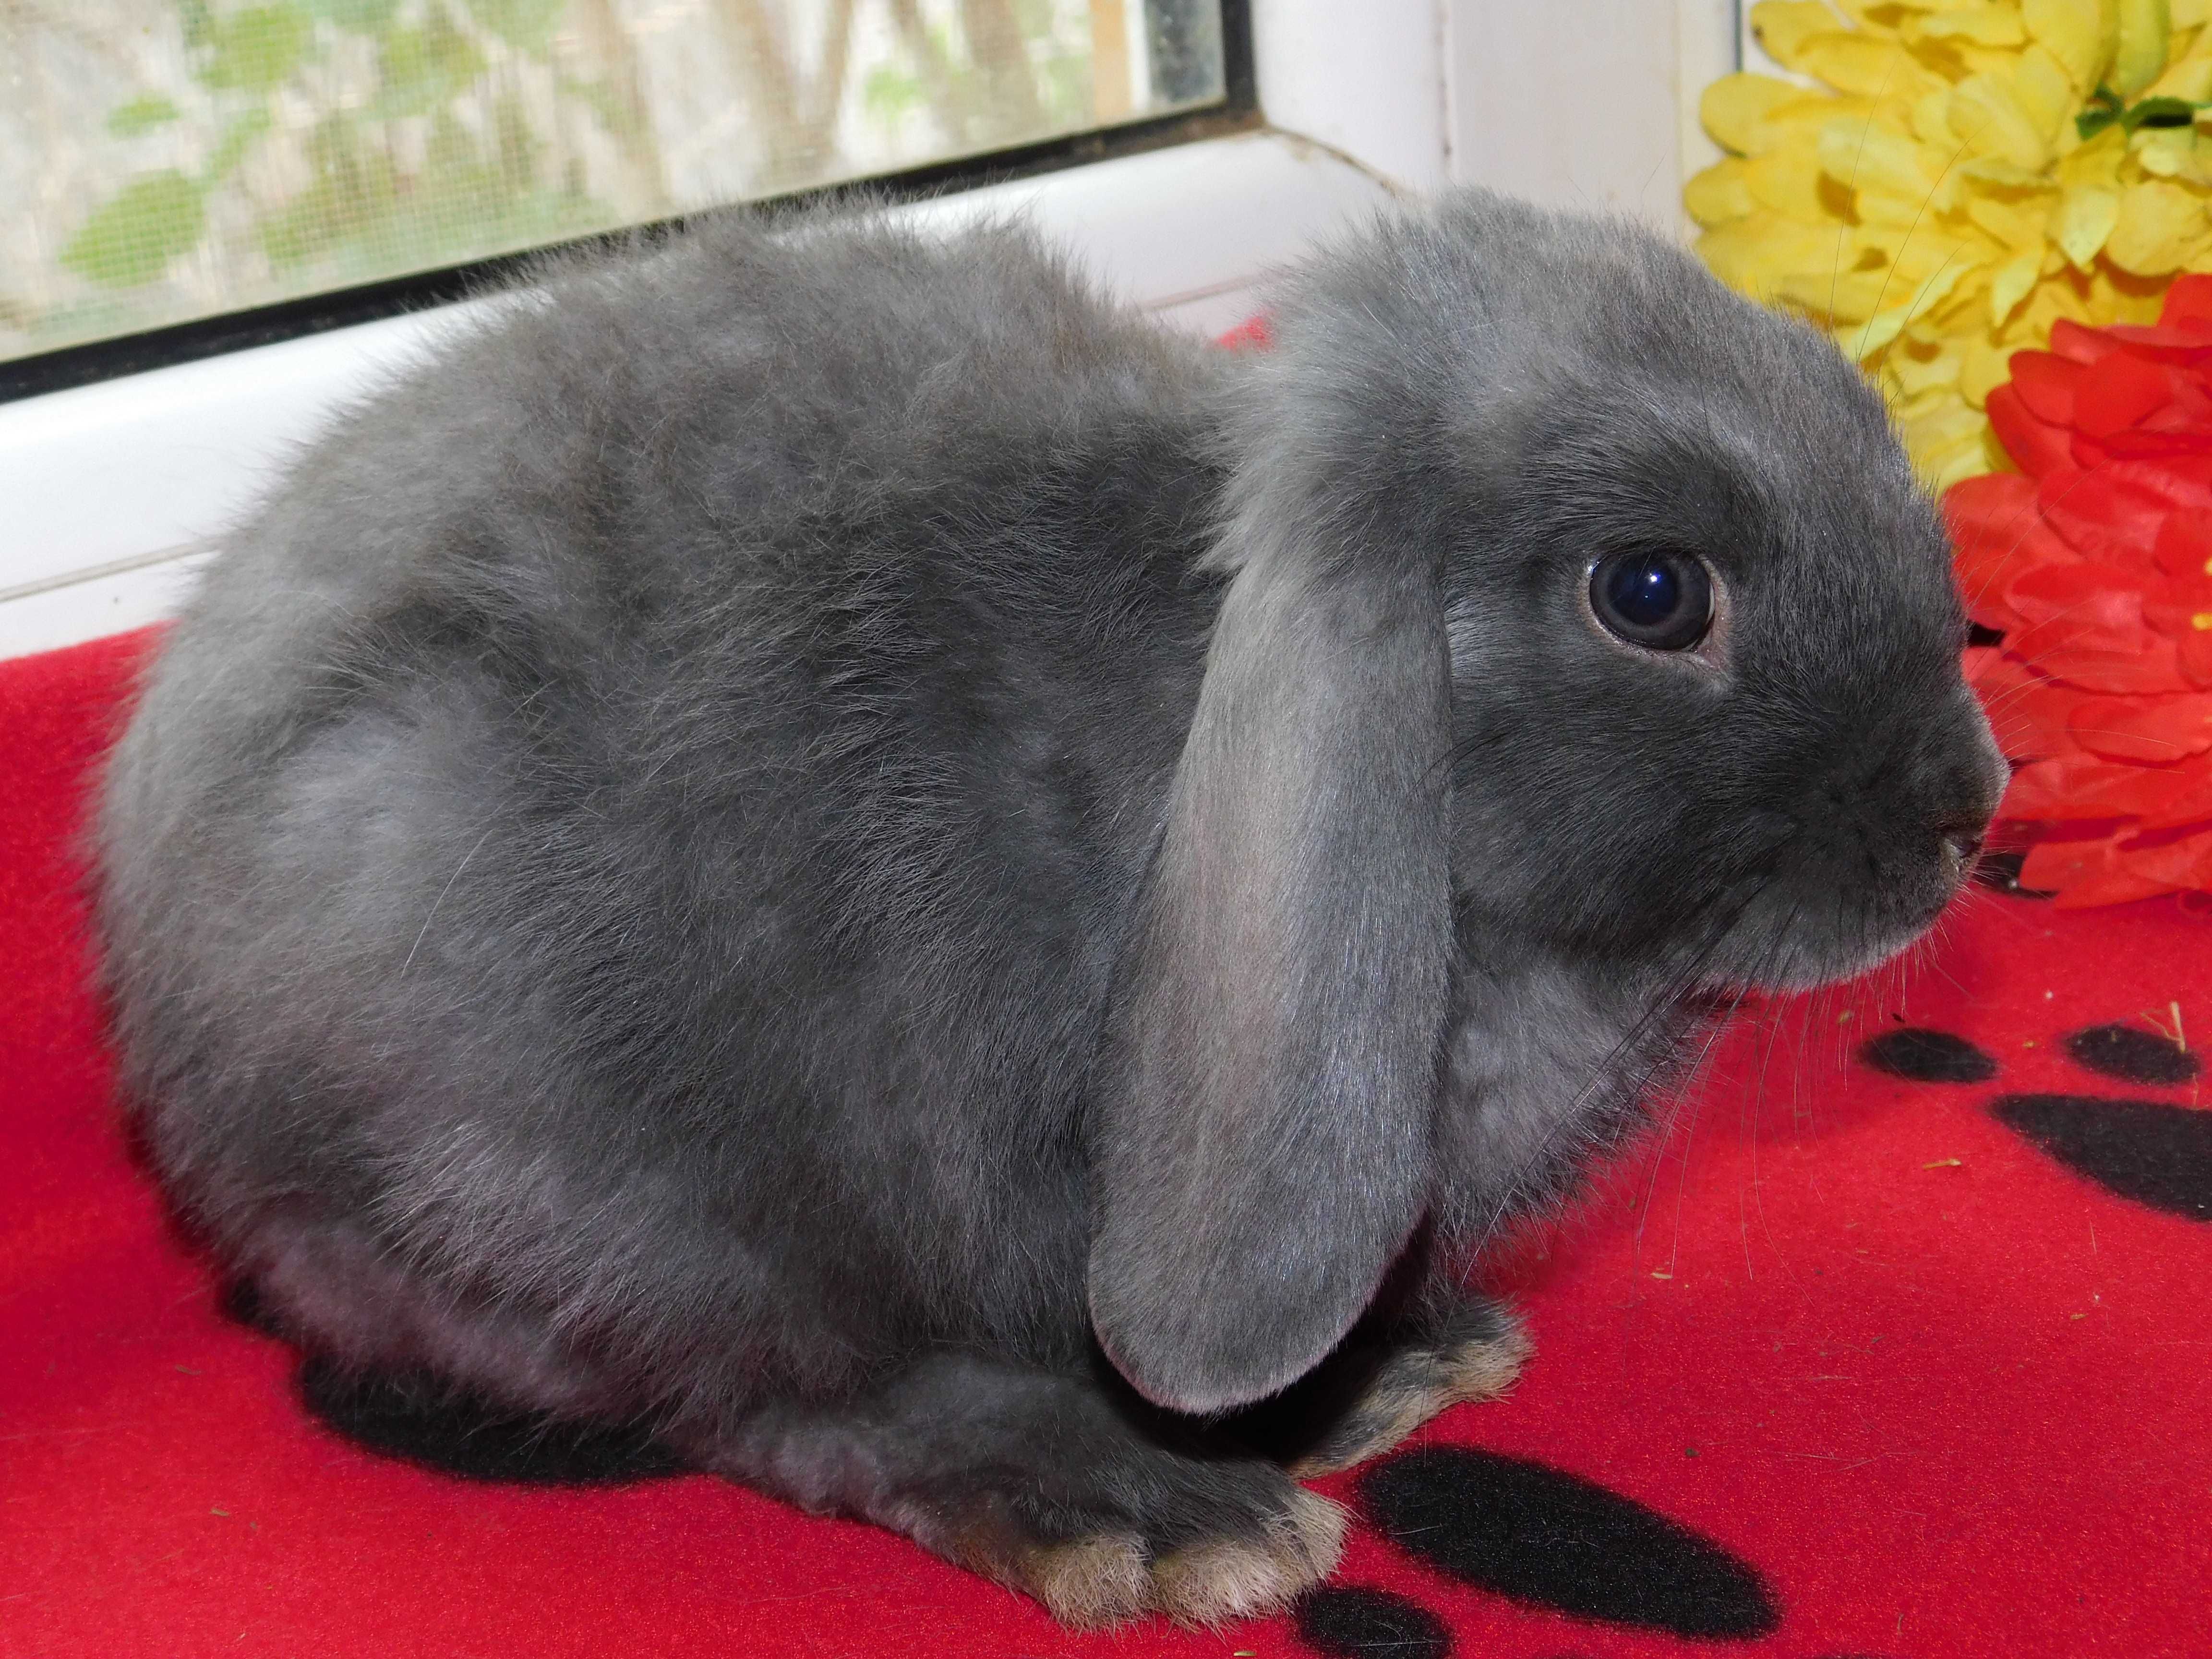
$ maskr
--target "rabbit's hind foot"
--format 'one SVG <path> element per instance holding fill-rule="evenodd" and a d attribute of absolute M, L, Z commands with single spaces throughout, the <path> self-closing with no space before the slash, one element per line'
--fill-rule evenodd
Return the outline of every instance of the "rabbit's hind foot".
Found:
<path fill-rule="evenodd" d="M 1276 1463 L 1208 1440 L 1188 1423 L 1169 1419 L 1103 1381 L 1021 1370 L 969 1356 L 937 1355 L 884 1389 L 842 1407 L 776 1407 L 747 1419 L 735 1432 L 685 1448 L 697 1462 L 814 1510 L 860 1516 L 906 1534 L 942 1557 L 1034 1597 L 1065 1626 L 1109 1627 L 1151 1613 L 1203 1627 L 1273 1610 L 1328 1574 L 1340 1555 L 1346 1516 L 1336 1504 L 1296 1485 Z"/>

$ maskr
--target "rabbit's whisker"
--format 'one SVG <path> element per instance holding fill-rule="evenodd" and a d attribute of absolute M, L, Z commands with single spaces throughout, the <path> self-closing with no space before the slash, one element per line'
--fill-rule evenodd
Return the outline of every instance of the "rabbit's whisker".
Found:
<path fill-rule="evenodd" d="M 1859 347 L 1852 353 L 1855 362 L 1866 356 L 1866 344 L 1871 334 L 1875 319 L 1880 316 L 1888 287 L 1919 228 L 1928 210 L 1948 175 L 1969 146 L 1963 142 L 1948 160 L 1928 192 L 1890 261 L 1867 322 L 1860 335 Z M 1948 258 L 1936 274 L 1939 275 L 1951 263 Z M 1901 337 L 1903 324 L 1896 337 Z"/>

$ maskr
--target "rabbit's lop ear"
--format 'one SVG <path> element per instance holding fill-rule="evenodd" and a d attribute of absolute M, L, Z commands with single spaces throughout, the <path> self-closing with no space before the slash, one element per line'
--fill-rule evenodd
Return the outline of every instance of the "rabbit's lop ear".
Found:
<path fill-rule="evenodd" d="M 1279 1389 L 1320 1360 L 1357 1319 L 1423 1212 L 1449 976 L 1450 899 L 1445 827 L 1450 673 L 1432 538 L 1406 538 L 1316 501 L 1323 489 L 1283 456 L 1254 483 L 1248 469 L 1221 555 L 1239 568 L 1217 621 L 1195 714 L 1173 784 L 1163 841 L 1121 951 L 1093 1148 L 1097 1179 L 1088 1291 L 1096 1334 L 1117 1368 L 1151 1401 L 1188 1412 L 1224 1410 Z"/>

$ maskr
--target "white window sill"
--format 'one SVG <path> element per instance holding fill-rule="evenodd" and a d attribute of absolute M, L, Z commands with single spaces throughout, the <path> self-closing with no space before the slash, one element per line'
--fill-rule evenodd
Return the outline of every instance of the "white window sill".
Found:
<path fill-rule="evenodd" d="M 161 619 L 182 602 L 192 569 L 216 550 L 222 527 L 246 511 L 284 456 L 317 431 L 329 412 L 486 302 L 472 301 L 0 405 L 0 658 L 58 647 Z M 1109 286 L 1175 327 L 1217 333 L 1251 313 L 1267 276 L 1329 231 L 1387 203 L 1389 193 L 1375 176 L 1316 146 L 1279 133 L 1262 132 L 1168 149 L 940 199 L 906 211 L 947 225 L 981 213 L 1019 209 L 1067 246 Z"/>

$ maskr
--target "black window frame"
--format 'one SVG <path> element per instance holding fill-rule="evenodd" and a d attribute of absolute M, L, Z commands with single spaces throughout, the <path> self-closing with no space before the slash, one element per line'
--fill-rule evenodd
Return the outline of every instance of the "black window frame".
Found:
<path fill-rule="evenodd" d="M 614 246 L 665 236 L 699 215 L 680 216 L 457 264 L 60 348 L 0 362 L 0 404 L 442 306 L 504 287 L 548 252 Z M 878 198 L 900 202 L 1020 179 L 1170 146 L 1256 130 L 1264 125 L 1258 103 L 1251 34 L 1250 0 L 1220 0 L 1224 89 L 1222 100 L 1200 107 L 854 180 L 757 199 L 748 205 L 764 208 L 816 202 L 863 191 Z"/>

